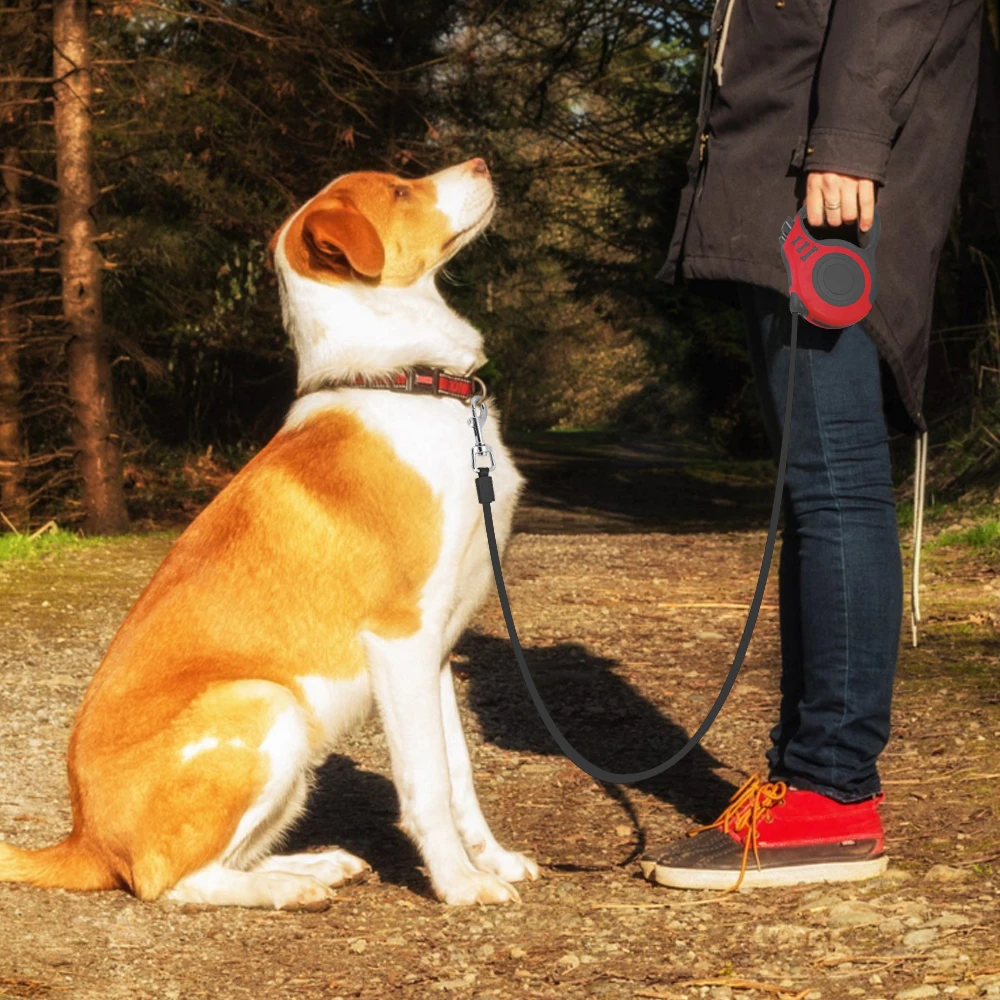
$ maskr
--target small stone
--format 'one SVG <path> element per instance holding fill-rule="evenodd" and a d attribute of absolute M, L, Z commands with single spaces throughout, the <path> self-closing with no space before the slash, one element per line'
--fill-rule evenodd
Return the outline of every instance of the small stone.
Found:
<path fill-rule="evenodd" d="M 902 920 L 897 917 L 892 917 L 882 921 L 879 925 L 879 932 L 887 936 L 898 937 L 904 933 L 904 925 Z"/>
<path fill-rule="evenodd" d="M 926 927 L 920 929 L 911 931 L 903 936 L 902 941 L 904 947 L 916 949 L 925 946 L 935 940 L 939 933 L 937 929 L 932 927 Z"/>
<path fill-rule="evenodd" d="M 842 902 L 842 898 L 831 894 L 827 892 L 824 893 L 820 892 L 811 894 L 803 899 L 803 904 L 799 909 L 810 912 L 817 912 L 824 909 L 829 909 Z"/>
<path fill-rule="evenodd" d="M 733 992 L 731 988 L 727 986 L 717 986 L 709 990 L 708 997 L 712 1000 L 732 1000 Z"/>
<path fill-rule="evenodd" d="M 882 879 L 889 882 L 898 883 L 907 882 L 913 878 L 913 874 L 908 871 L 896 868 L 890 868 L 883 874 Z"/>
<path fill-rule="evenodd" d="M 954 867 L 942 864 L 934 864 L 926 873 L 924 877 L 926 881 L 945 883 L 963 881 L 969 878 L 972 873 L 967 869 Z"/>
<path fill-rule="evenodd" d="M 817 990 L 813 990 L 806 994 L 804 1000 L 822 1000 L 823 993 Z"/>
<path fill-rule="evenodd" d="M 578 968 L 582 962 L 576 954 L 571 953 L 567 953 L 558 960 L 557 964 L 564 969 L 571 970 Z"/>
<path fill-rule="evenodd" d="M 367 940 L 359 938 L 349 943 L 349 950 L 355 953 L 362 953 L 366 951 L 367 947 Z"/>
<path fill-rule="evenodd" d="M 952 994 L 953 1000 L 972 1000 L 978 995 L 978 988 L 970 984 L 959 985 Z"/>
<path fill-rule="evenodd" d="M 882 977 L 877 973 L 875 973 L 870 976 L 868 981 L 870 985 L 882 985 L 883 983 Z"/>
<path fill-rule="evenodd" d="M 754 939 L 762 944 L 789 945 L 802 941 L 811 931 L 808 927 L 798 924 L 779 923 L 771 925 L 756 925 L 754 932 Z"/>
<path fill-rule="evenodd" d="M 828 916 L 828 927 L 833 928 L 847 928 L 880 923 L 882 919 L 879 913 L 869 905 L 852 901 L 842 901 L 831 907 Z"/>
<path fill-rule="evenodd" d="M 934 920 L 928 922 L 928 926 L 934 926 L 946 929 L 967 926 L 971 923 L 970 919 L 962 914 L 946 911 Z"/>
<path fill-rule="evenodd" d="M 936 986 L 929 984 L 925 984 L 906 988 L 895 994 L 895 1000 L 927 1000 L 927 998 L 935 997 L 939 995 L 939 990 Z"/>
<path fill-rule="evenodd" d="M 937 947 L 932 951 L 935 958 L 944 960 L 953 959 L 959 959 L 960 955 L 959 948 L 952 946 Z"/>
<path fill-rule="evenodd" d="M 449 980 L 440 981 L 435 984 L 435 988 L 444 991 L 454 991 L 466 988 L 474 982 L 476 977 L 476 973 L 470 973 L 463 977 Z"/>
<path fill-rule="evenodd" d="M 512 959 L 520 959 L 525 957 L 527 953 L 522 947 L 514 946 L 510 948 L 509 954 Z"/>

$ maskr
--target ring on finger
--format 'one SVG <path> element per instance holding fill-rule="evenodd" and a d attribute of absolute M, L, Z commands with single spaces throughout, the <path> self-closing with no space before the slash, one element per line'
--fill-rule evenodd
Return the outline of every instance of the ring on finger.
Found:
<path fill-rule="evenodd" d="M 839 201 L 835 203 L 825 203 L 825 208 L 829 211 L 836 211 L 841 208 L 841 204 Z"/>

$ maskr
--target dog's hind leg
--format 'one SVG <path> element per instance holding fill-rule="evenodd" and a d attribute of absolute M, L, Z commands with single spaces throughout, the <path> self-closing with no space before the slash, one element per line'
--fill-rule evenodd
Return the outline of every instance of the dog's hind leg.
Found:
<path fill-rule="evenodd" d="M 307 716 L 292 691 L 267 681 L 243 680 L 219 685 L 201 694 L 145 752 L 142 767 L 156 779 L 148 783 L 131 831 L 131 883 L 137 895 L 145 899 L 163 898 L 178 902 L 313 910 L 329 904 L 329 889 L 310 874 L 247 870 L 267 852 L 303 809 L 307 792 L 307 769 L 311 752 Z"/>
<path fill-rule="evenodd" d="M 320 881 L 309 875 L 283 872 L 239 871 L 217 864 L 210 864 L 185 877 L 173 888 L 164 893 L 162 898 L 170 901 L 218 906 L 234 906 L 290 910 L 323 910 L 330 905 L 331 899 L 328 888 Z"/>
<path fill-rule="evenodd" d="M 440 672 L 440 686 L 441 708 L 451 786 L 451 806 L 455 821 L 471 861 L 481 870 L 495 874 L 508 882 L 539 878 L 539 866 L 526 856 L 505 850 L 496 840 L 484 817 L 475 791 L 472 768 L 456 697 L 450 663 L 446 660 Z"/>

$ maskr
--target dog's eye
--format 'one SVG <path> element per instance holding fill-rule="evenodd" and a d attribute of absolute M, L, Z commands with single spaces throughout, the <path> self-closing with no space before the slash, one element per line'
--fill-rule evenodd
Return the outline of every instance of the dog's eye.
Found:
<path fill-rule="evenodd" d="M 408 197 L 410 192 L 408 188 L 404 186 L 396 186 L 394 189 L 394 195 L 396 199 L 404 199 Z"/>

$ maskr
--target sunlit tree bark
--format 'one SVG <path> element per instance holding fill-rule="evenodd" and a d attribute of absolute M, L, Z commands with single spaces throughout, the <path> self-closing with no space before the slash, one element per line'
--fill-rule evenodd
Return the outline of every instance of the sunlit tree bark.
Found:
<path fill-rule="evenodd" d="M 27 526 L 29 508 L 24 473 L 19 356 L 23 333 L 23 322 L 17 307 L 17 292 L 12 282 L 7 282 L 0 298 L 0 509 L 4 516 L 5 526 L 20 530 Z M 0 206 L 14 218 L 19 206 L 20 175 L 16 171 L 18 157 L 16 149 L 9 147 L 3 151 L 3 161 L 0 167 Z"/>
<path fill-rule="evenodd" d="M 121 458 L 115 430 L 109 345 L 104 330 L 101 291 L 103 260 L 96 241 L 98 234 L 93 212 L 97 196 L 93 162 L 92 82 L 86 0 L 54 0 L 53 15 L 55 124 L 63 309 L 70 336 L 67 346 L 68 386 L 72 415 L 72 433 L 81 480 L 81 497 L 85 513 L 84 531 L 109 535 L 127 530 L 128 519 L 124 501 Z"/>

